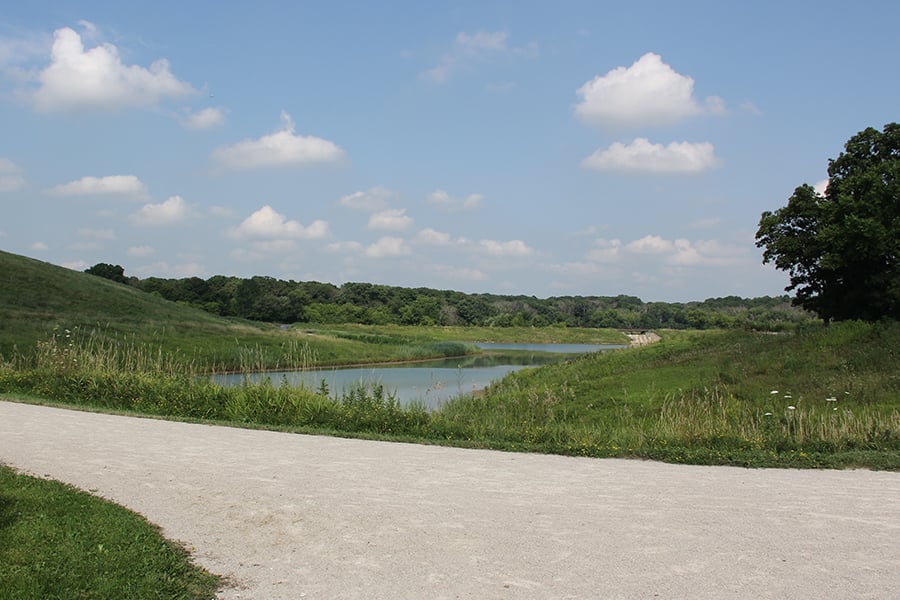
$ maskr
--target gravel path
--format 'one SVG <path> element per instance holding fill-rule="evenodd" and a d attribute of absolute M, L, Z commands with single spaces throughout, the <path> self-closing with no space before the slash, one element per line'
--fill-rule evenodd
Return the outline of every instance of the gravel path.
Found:
<path fill-rule="evenodd" d="M 302 598 L 428 599 L 719 598 L 897 598 L 900 587 L 900 474 L 887 472 L 759 470 L 672 465 L 638 461 L 567 458 L 316 437 L 124 417 L 0 402 L 0 462 L 88 489 L 139 512 L 162 527 L 166 535 L 194 547 L 197 560 L 211 571 L 230 576 L 234 585 L 221 593 L 221 598 L 287 599 Z"/>

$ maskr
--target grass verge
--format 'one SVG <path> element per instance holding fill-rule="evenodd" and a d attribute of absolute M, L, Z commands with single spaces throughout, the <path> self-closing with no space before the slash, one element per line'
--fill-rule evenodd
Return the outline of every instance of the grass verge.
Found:
<path fill-rule="evenodd" d="M 141 517 L 119 506 L 58 482 L 22 475 L 5 466 L 0 466 L 0 587 L 3 597 L 40 600 L 88 598 L 95 599 L 173 599 L 196 600 L 213 598 L 220 584 L 220 579 L 193 565 L 185 549 L 163 538 L 157 528 Z"/>

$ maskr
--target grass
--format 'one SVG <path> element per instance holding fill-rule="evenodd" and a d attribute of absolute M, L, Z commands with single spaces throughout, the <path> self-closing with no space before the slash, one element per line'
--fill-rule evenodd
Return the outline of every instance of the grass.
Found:
<path fill-rule="evenodd" d="M 141 517 L 116 505 L 63 484 L 18 474 L 8 467 L 0 466 L 0 586 L 4 598 L 45 600 L 60 599 L 205 599 L 212 598 L 221 582 L 218 578 L 193 565 L 185 549 L 164 539 L 157 528 Z"/>
<path fill-rule="evenodd" d="M 423 334 L 419 328 L 406 328 L 402 334 L 394 332 L 394 343 L 374 343 L 364 337 L 357 339 L 347 333 L 335 335 L 326 331 L 293 329 L 287 331 L 273 325 L 224 318 L 101 278 L 0 251 L 0 271 L 4 278 L 0 290 L 0 357 L 20 357 L 28 354 L 51 337 L 69 334 L 93 337 L 96 343 L 120 346 L 130 352 L 136 351 L 160 353 L 171 360 L 198 365 L 205 370 L 266 370 L 304 366 L 329 366 L 452 356 L 474 352 L 474 348 L 461 343 L 462 339 L 440 339 Z"/>
<path fill-rule="evenodd" d="M 462 396 L 431 412 L 418 405 L 402 406 L 380 387 L 360 387 L 334 395 L 325 388 L 314 390 L 270 382 L 221 388 L 200 375 L 195 363 L 183 363 L 159 353 L 133 351 L 86 336 L 53 336 L 30 355 L 0 366 L 0 392 L 32 395 L 90 408 L 277 428 L 297 431 L 515 450 L 595 456 L 641 457 L 677 462 L 755 466 L 900 468 L 900 381 L 896 349 L 900 347 L 900 324 L 845 323 L 779 335 L 744 332 L 665 332 L 662 342 L 648 347 L 587 356 L 545 367 L 517 372 L 478 394 Z"/>

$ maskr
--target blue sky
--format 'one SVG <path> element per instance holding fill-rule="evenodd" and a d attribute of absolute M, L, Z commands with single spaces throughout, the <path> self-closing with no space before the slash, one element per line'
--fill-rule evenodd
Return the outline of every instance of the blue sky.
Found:
<path fill-rule="evenodd" d="M 0 248 L 80 270 L 99 262 L 121 264 L 129 275 L 169 277 L 232 275 L 333 282 L 359 281 L 403 286 L 546 296 L 634 294 L 646 300 L 683 301 L 730 295 L 780 295 L 787 276 L 763 264 L 753 239 L 761 211 L 778 209 L 801 183 L 822 184 L 829 160 L 855 132 L 898 120 L 900 36 L 896 35 L 900 4 L 893 2 L 541 2 L 474 2 L 21 2 L 0 10 Z"/>

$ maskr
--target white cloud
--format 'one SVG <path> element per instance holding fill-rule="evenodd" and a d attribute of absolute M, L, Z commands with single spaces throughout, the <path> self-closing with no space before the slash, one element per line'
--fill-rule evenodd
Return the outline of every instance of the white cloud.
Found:
<path fill-rule="evenodd" d="M 699 240 L 694 242 L 684 239 L 677 239 L 674 243 L 677 252 L 668 259 L 671 264 L 682 266 L 697 266 L 701 265 L 720 266 L 727 266 L 736 264 L 748 253 L 747 249 L 723 244 L 715 240 Z"/>
<path fill-rule="evenodd" d="M 505 257 L 525 257 L 533 254 L 534 250 L 528 246 L 522 240 L 513 240 L 502 242 L 491 240 L 481 240 L 478 245 L 488 254 L 492 256 Z"/>
<path fill-rule="evenodd" d="M 295 167 L 318 163 L 334 162 L 344 157 L 344 151 L 332 142 L 318 137 L 295 135 L 295 126 L 288 112 L 281 111 L 282 129 L 276 132 L 254 140 L 245 140 L 232 145 L 218 148 L 213 151 L 212 158 L 224 166 L 235 169 L 250 169 L 264 167 Z"/>
<path fill-rule="evenodd" d="M 222 108 L 214 107 L 209 107 L 194 113 L 189 113 L 183 120 L 183 125 L 189 129 L 197 131 L 209 129 L 220 125 L 224 123 L 225 113 Z"/>
<path fill-rule="evenodd" d="M 45 251 L 49 249 L 46 243 L 42 242 L 43 241 L 39 241 L 32 244 L 29 249 L 33 251 Z"/>
<path fill-rule="evenodd" d="M 120 195 L 124 196 L 143 197 L 147 194 L 145 185 L 134 175 L 114 175 L 101 177 L 86 176 L 74 181 L 64 184 L 60 184 L 49 190 L 51 194 L 60 196 Z"/>
<path fill-rule="evenodd" d="M 384 208 L 387 200 L 394 195 L 391 191 L 381 187 L 374 187 L 364 191 L 358 191 L 342 197 L 338 201 L 340 205 L 350 208 L 371 211 L 375 211 Z"/>
<path fill-rule="evenodd" d="M 420 231 L 416 236 L 415 242 L 430 245 L 447 245 L 451 243 L 451 237 L 448 233 L 441 232 L 431 228 L 427 228 Z"/>
<path fill-rule="evenodd" d="M 593 170 L 659 173 L 698 173 L 714 167 L 719 163 L 712 144 L 708 142 L 695 143 L 685 142 L 672 142 L 666 146 L 649 142 L 646 138 L 638 138 L 628 145 L 616 142 L 606 149 L 599 149 L 582 161 L 582 167 Z"/>
<path fill-rule="evenodd" d="M 155 253 L 155 249 L 150 246 L 145 245 L 143 246 L 139 246 L 129 247 L 127 251 L 127 255 L 133 257 L 146 257 L 151 255 Z"/>
<path fill-rule="evenodd" d="M 0 192 L 5 192 L 14 191 L 25 187 L 26 183 L 21 170 L 14 162 L 4 157 L 0 157 Z"/>
<path fill-rule="evenodd" d="M 403 239 L 389 236 L 381 238 L 376 242 L 367 247 L 365 251 L 366 256 L 372 258 L 379 258 L 405 256 L 411 254 L 411 249 Z"/>
<path fill-rule="evenodd" d="M 582 99 L 575 109 L 576 115 L 586 122 L 610 129 L 617 129 L 672 124 L 684 118 L 703 113 L 724 113 L 724 102 L 718 97 L 708 97 L 704 107 L 693 98 L 694 80 L 675 71 L 656 54 L 651 52 L 644 55 L 629 67 L 618 67 L 585 83 L 577 92 Z"/>
<path fill-rule="evenodd" d="M 658 254 L 670 252 L 675 248 L 675 244 L 671 241 L 655 235 L 647 235 L 647 236 L 631 242 L 625 247 L 631 252 L 643 254 Z"/>
<path fill-rule="evenodd" d="M 300 222 L 293 220 L 288 220 L 269 206 L 265 205 L 245 219 L 240 225 L 231 231 L 232 237 L 243 238 L 285 239 L 321 239 L 329 236 L 329 227 L 327 222 L 320 220 L 316 220 L 308 226 L 303 226 Z"/>
<path fill-rule="evenodd" d="M 177 224 L 186 220 L 191 216 L 192 210 L 189 205 L 185 202 L 181 196 L 176 195 L 159 204 L 146 204 L 139 210 L 131 216 L 132 221 L 139 225 L 146 226 L 156 226 Z"/>
<path fill-rule="evenodd" d="M 427 201 L 431 204 L 445 210 L 453 212 L 456 211 L 471 210 L 479 207 L 483 198 L 483 194 L 474 193 L 462 198 L 456 198 L 452 197 L 444 190 L 438 189 L 428 196 Z"/>
<path fill-rule="evenodd" d="M 81 36 L 71 28 L 63 28 L 55 31 L 51 54 L 51 63 L 37 75 L 38 88 L 26 93 L 36 111 L 43 112 L 72 111 L 89 109 L 118 110 L 129 107 L 153 107 L 162 99 L 182 97 L 197 92 L 190 84 L 178 80 L 169 70 L 169 63 L 164 59 L 159 59 L 146 68 L 136 65 L 123 65 L 117 47 L 107 43 L 85 50 Z"/>
<path fill-rule="evenodd" d="M 455 73 L 494 56 L 514 55 L 519 56 L 533 56 L 537 54 L 537 44 L 531 43 L 522 47 L 510 47 L 507 43 L 509 35 L 505 32 L 490 32 L 480 31 L 473 34 L 459 32 L 450 51 L 444 54 L 436 66 L 422 73 L 422 78 L 438 83 L 445 83 Z"/>
<path fill-rule="evenodd" d="M 817 194 L 824 196 L 826 192 L 829 183 L 829 179 L 824 179 L 814 184 L 814 189 Z"/>
<path fill-rule="evenodd" d="M 399 231 L 408 229 L 413 223 L 413 219 L 405 214 L 405 209 L 388 209 L 371 215 L 368 221 L 367 228 L 374 230 L 390 230 Z"/>

